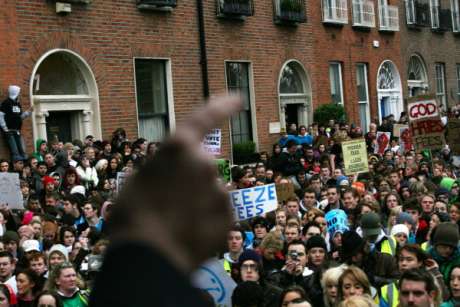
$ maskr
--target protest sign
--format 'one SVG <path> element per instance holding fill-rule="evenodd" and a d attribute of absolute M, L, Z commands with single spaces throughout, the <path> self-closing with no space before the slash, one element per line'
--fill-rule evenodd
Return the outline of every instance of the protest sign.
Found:
<path fill-rule="evenodd" d="M 222 136 L 221 129 L 213 129 L 212 131 L 205 135 L 203 142 L 203 147 L 205 151 L 211 154 L 216 155 L 220 155 L 221 153 L 221 138 Z"/>
<path fill-rule="evenodd" d="M 460 155 L 460 119 L 454 118 L 450 118 L 448 119 L 447 128 L 447 141 L 449 145 L 450 148 L 454 154 L 455 155 Z"/>
<path fill-rule="evenodd" d="M 7 204 L 10 209 L 24 209 L 23 203 L 23 199 L 20 187 L 19 174 L 17 173 L 0 173 L 0 204 Z"/>
<path fill-rule="evenodd" d="M 390 146 L 391 134 L 390 132 L 384 132 L 378 131 L 376 137 L 377 143 L 376 152 L 374 152 L 382 156 L 389 147 Z"/>
<path fill-rule="evenodd" d="M 192 275 L 192 283 L 195 287 L 208 292 L 214 300 L 215 306 L 224 307 L 232 307 L 231 297 L 236 286 L 236 284 L 224 269 L 223 262 L 213 258 L 198 268 Z"/>
<path fill-rule="evenodd" d="M 350 175 L 368 171 L 368 164 L 367 149 L 365 141 L 361 139 L 356 140 L 341 142 L 342 149 L 345 168 L 345 174 Z"/>
<path fill-rule="evenodd" d="M 219 176 L 227 183 L 231 181 L 230 161 L 225 159 L 215 159 L 218 169 Z"/>
<path fill-rule="evenodd" d="M 404 126 L 406 127 L 402 127 L 398 128 L 400 129 L 399 136 L 400 134 L 399 140 L 400 148 L 400 152 L 404 153 L 408 151 L 412 150 L 413 146 L 411 130 L 410 130 L 409 126 Z"/>
<path fill-rule="evenodd" d="M 399 138 L 401 135 L 401 131 L 402 131 L 409 128 L 409 126 L 404 124 L 394 124 L 393 127 L 393 136 Z"/>
<path fill-rule="evenodd" d="M 277 209 L 278 205 L 275 184 L 269 184 L 271 185 L 258 186 L 251 188 L 230 191 L 230 197 L 235 218 L 237 221 L 249 219 Z"/>
<path fill-rule="evenodd" d="M 348 230 L 348 219 L 347 215 L 343 210 L 339 209 L 335 209 L 330 211 L 325 215 L 325 217 L 327 224 L 327 229 L 331 237 L 338 231 L 342 232 L 342 233 Z"/>
<path fill-rule="evenodd" d="M 127 173 L 123 172 L 118 172 L 117 174 L 117 178 L 116 189 L 117 193 L 119 193 L 124 185 L 125 182 L 128 175 Z"/>
<path fill-rule="evenodd" d="M 444 128 L 440 117 L 436 100 L 434 96 L 417 96 L 419 97 L 410 98 L 408 104 L 408 112 L 413 143 L 417 151 L 419 152 L 424 149 L 441 149 L 445 143 L 444 134 Z"/>
<path fill-rule="evenodd" d="M 290 182 L 288 183 L 284 183 L 276 184 L 276 190 L 277 198 L 279 202 L 283 202 L 292 197 L 295 193 L 294 185 Z"/>

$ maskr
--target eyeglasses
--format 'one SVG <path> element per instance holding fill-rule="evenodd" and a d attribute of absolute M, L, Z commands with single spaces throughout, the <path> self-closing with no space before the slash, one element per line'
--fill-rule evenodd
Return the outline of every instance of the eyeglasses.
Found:
<path fill-rule="evenodd" d="M 258 266 L 255 264 L 244 264 L 242 265 L 241 266 L 241 270 L 247 271 L 251 270 L 252 271 L 258 271 Z"/>

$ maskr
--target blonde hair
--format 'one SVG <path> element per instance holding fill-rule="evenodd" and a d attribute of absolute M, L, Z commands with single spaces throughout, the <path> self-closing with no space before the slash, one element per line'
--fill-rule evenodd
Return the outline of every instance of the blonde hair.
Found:
<path fill-rule="evenodd" d="M 339 279 L 338 286 L 338 301 L 342 301 L 344 299 L 343 295 L 343 291 L 342 291 L 344 279 L 348 276 L 352 278 L 357 282 L 362 285 L 363 289 L 363 294 L 367 294 L 367 295 L 371 296 L 371 286 L 367 276 L 365 272 L 359 268 L 355 266 L 350 266 L 343 272 Z"/>
<path fill-rule="evenodd" d="M 396 218 L 402 211 L 402 206 L 397 206 L 391 209 L 390 208 L 390 212 L 388 218 L 388 223 L 387 225 L 388 233 L 390 233 L 392 228 L 395 225 L 391 225 L 392 218 Z"/>
<path fill-rule="evenodd" d="M 326 289 L 329 284 L 333 284 L 338 286 L 338 282 L 340 277 L 343 273 L 347 267 L 346 265 L 340 265 L 342 266 L 334 267 L 329 269 L 324 272 L 321 281 L 321 286 L 323 290 L 323 299 L 325 307 L 329 307 L 333 306 L 327 294 L 327 293 Z"/>
<path fill-rule="evenodd" d="M 339 307 L 378 307 L 369 295 L 364 295 L 362 296 L 353 296 L 341 302 L 338 306 Z"/>

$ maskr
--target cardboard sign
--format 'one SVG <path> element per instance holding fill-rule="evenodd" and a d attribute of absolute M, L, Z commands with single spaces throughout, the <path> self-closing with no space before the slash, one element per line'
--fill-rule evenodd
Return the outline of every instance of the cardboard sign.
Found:
<path fill-rule="evenodd" d="M 295 195 L 295 190 L 294 185 L 290 182 L 288 183 L 286 183 L 276 184 L 276 190 L 277 198 L 279 202 L 283 202 Z"/>
<path fill-rule="evenodd" d="M 24 209 L 23 203 L 23 199 L 20 187 L 19 174 L 17 173 L 0 173 L 0 204 L 7 204 L 10 209 Z"/>
<path fill-rule="evenodd" d="M 367 149 L 365 141 L 362 138 L 357 140 L 347 141 L 341 143 L 342 149 L 345 168 L 344 171 L 346 175 L 351 175 L 364 172 L 368 172 L 368 164 Z"/>
<path fill-rule="evenodd" d="M 434 96 L 418 96 L 409 100 L 408 105 L 408 112 L 413 143 L 417 151 L 419 152 L 424 149 L 440 149 L 445 145 L 444 132 L 444 128 L 440 117 L 436 100 Z"/>
<path fill-rule="evenodd" d="M 394 137 L 398 137 L 399 138 L 401 134 L 401 131 L 405 130 L 403 129 L 408 129 L 409 127 L 408 125 L 400 124 L 394 124 L 393 127 L 393 135 Z"/>
<path fill-rule="evenodd" d="M 400 129 L 399 136 L 400 134 L 399 140 L 400 148 L 400 152 L 404 154 L 405 153 L 413 149 L 413 143 L 411 131 L 408 125 L 405 127 L 400 127 Z"/>
<path fill-rule="evenodd" d="M 376 138 L 377 142 L 377 146 L 374 152 L 380 155 L 383 155 L 388 148 L 389 150 L 391 138 L 391 133 L 389 132 L 377 132 Z"/>
<path fill-rule="evenodd" d="M 219 176 L 227 183 L 231 181 L 230 161 L 225 159 L 217 159 L 215 160 L 218 168 Z"/>
<path fill-rule="evenodd" d="M 213 258 L 201 266 L 192 274 L 191 280 L 193 285 L 197 288 L 207 291 L 212 297 L 216 306 L 228 307 L 232 307 L 231 297 L 236 286 L 236 284 L 232 278 L 225 271 L 222 261 Z"/>
<path fill-rule="evenodd" d="M 221 153 L 221 140 L 222 136 L 221 129 L 213 129 L 212 131 L 205 135 L 203 142 L 203 147 L 205 151 L 211 154 L 216 155 L 220 155 Z"/>
<path fill-rule="evenodd" d="M 447 144 L 448 142 L 450 148 L 455 155 L 460 155 L 460 119 L 454 118 L 449 118 L 447 125 Z"/>
<path fill-rule="evenodd" d="M 327 224 L 327 230 L 332 238 L 334 234 L 339 231 L 342 233 L 348 230 L 349 230 L 348 225 L 348 219 L 347 215 L 343 210 L 339 209 L 335 209 L 330 211 L 325 215 L 325 217 Z"/>
<path fill-rule="evenodd" d="M 231 191 L 229 193 L 236 222 L 237 221 L 249 219 L 277 209 L 278 205 L 275 184 L 271 184 L 269 185 L 259 186 L 251 188 Z"/>

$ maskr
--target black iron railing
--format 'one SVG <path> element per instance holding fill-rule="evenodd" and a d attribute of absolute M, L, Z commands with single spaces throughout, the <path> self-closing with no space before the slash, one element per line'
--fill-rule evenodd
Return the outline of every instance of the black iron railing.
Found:
<path fill-rule="evenodd" d="M 176 0 L 137 0 L 137 6 L 140 8 L 146 8 L 144 9 L 153 8 L 171 7 L 170 8 L 176 7 L 177 3 Z"/>
<path fill-rule="evenodd" d="M 217 14 L 222 17 L 230 16 L 228 17 L 237 16 L 253 16 L 253 0 L 217 0 L 217 7 L 218 9 Z"/>
<path fill-rule="evenodd" d="M 306 22 L 305 5 L 304 0 L 274 0 L 275 14 L 275 21 L 278 23 L 302 23 Z"/>

